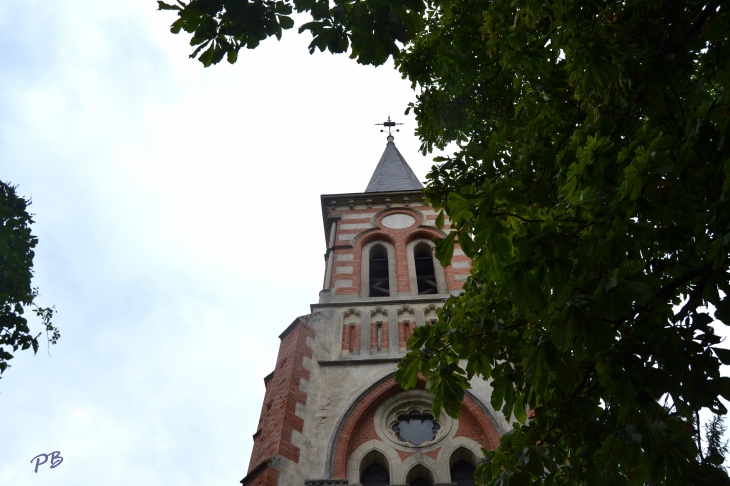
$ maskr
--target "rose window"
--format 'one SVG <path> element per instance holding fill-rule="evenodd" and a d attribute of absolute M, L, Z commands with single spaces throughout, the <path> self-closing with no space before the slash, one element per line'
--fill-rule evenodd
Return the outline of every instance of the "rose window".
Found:
<path fill-rule="evenodd" d="M 414 410 L 407 414 L 402 414 L 397 417 L 397 422 L 391 427 L 400 442 L 409 442 L 415 446 L 419 446 L 425 442 L 433 441 L 440 426 L 431 414 L 421 412 Z"/>
<path fill-rule="evenodd" d="M 433 395 L 418 389 L 400 392 L 385 400 L 376 410 L 374 423 L 376 432 L 380 439 L 392 445 L 398 450 L 412 450 L 419 449 L 432 450 L 439 441 L 451 436 L 456 432 L 453 419 L 443 412 L 437 421 L 432 413 L 433 403 Z"/>

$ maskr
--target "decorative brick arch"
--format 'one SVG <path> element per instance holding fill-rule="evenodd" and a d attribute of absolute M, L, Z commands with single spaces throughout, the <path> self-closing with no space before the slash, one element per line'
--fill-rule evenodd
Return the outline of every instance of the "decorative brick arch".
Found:
<path fill-rule="evenodd" d="M 353 242 L 353 247 L 357 250 L 361 251 L 363 246 L 371 242 L 380 240 L 391 244 L 395 246 L 397 240 L 392 235 L 385 232 L 378 228 L 374 228 L 367 230 L 356 237 Z"/>
<path fill-rule="evenodd" d="M 347 464 L 350 454 L 363 444 L 377 437 L 373 424 L 375 412 L 379 405 L 385 400 L 403 391 L 403 388 L 394 381 L 393 374 L 390 374 L 354 400 L 350 408 L 341 419 L 339 426 L 336 430 L 330 443 L 329 451 L 330 477 L 335 478 L 345 478 L 347 473 Z M 492 450 L 499 446 L 500 435 L 491 418 L 473 397 L 467 394 L 461 408 L 459 424 L 455 437 L 464 436 L 477 442 L 484 448 Z M 420 377 L 415 389 L 425 389 L 425 380 Z"/>
<path fill-rule="evenodd" d="M 396 246 L 397 240 L 391 235 L 378 228 L 372 228 L 358 234 L 351 243 L 354 250 L 354 255 L 352 263 L 354 272 L 352 276 L 352 288 L 344 289 L 337 293 L 348 294 L 362 295 L 363 289 L 362 281 L 365 276 L 363 270 L 363 266 L 368 264 L 367 255 L 363 255 L 364 248 L 373 243 L 382 242 L 388 251 L 389 265 L 393 274 L 390 282 L 391 292 L 397 292 L 396 274 Z"/>
<path fill-rule="evenodd" d="M 379 212 L 374 218 L 375 228 L 369 229 L 359 234 L 353 239 L 352 244 L 355 250 L 355 255 L 362 257 L 362 250 L 365 245 L 377 240 L 382 240 L 392 244 L 395 250 L 394 257 L 396 276 L 396 288 L 391 290 L 400 293 L 412 292 L 407 252 L 406 248 L 409 242 L 419 238 L 426 239 L 441 238 L 445 236 L 443 232 L 435 228 L 420 226 L 423 222 L 420 212 L 407 208 L 395 208 Z M 416 224 L 410 228 L 398 229 L 391 229 L 384 227 L 381 223 L 383 218 L 394 213 L 411 213 L 416 220 Z M 450 285 L 449 289 L 460 289 L 461 285 Z M 359 285 L 356 293 L 362 292 Z"/>
<path fill-rule="evenodd" d="M 455 437 L 466 437 L 476 441 L 488 450 L 494 450 L 499 446 L 500 440 L 500 435 L 493 421 L 478 402 L 467 393 L 461 406 L 459 418 L 459 427 Z"/>
<path fill-rule="evenodd" d="M 368 415 L 373 414 L 378 405 L 384 400 L 404 390 L 394 381 L 392 373 L 355 400 L 352 406 L 341 420 L 341 426 L 335 431 L 335 435 L 331 441 L 330 460 L 332 470 L 331 478 L 346 478 L 346 469 L 349 449 L 358 439 L 352 435 L 358 430 L 356 426 L 363 421 Z M 358 443 L 353 449 L 358 447 Z"/>
<path fill-rule="evenodd" d="M 407 235 L 405 239 L 406 248 L 408 248 L 406 255 L 409 262 L 409 266 L 413 266 L 411 253 L 414 246 L 414 242 L 427 240 L 435 253 L 435 245 L 430 241 L 436 238 L 444 238 L 446 233 L 435 228 L 425 227 L 415 227 Z M 455 275 L 454 267 L 450 265 L 446 267 L 441 267 L 441 264 L 435 261 L 436 273 L 443 272 L 442 277 L 445 281 L 442 284 L 440 291 L 450 292 L 455 290 L 459 290 L 463 288 L 463 282 L 457 281 Z M 408 271 L 411 275 L 410 287 L 412 292 L 414 292 L 415 278 L 415 267 Z M 454 256 L 451 261 L 464 260 L 470 260 L 466 256 Z M 457 242 L 455 248 L 460 248 Z"/>
<path fill-rule="evenodd" d="M 447 234 L 434 227 L 425 226 L 424 217 L 420 211 L 405 207 L 385 209 L 377 213 L 370 222 L 375 226 L 367 229 L 354 235 L 350 243 L 353 250 L 353 259 L 351 265 L 353 271 L 350 286 L 336 289 L 336 294 L 363 295 L 362 281 L 364 277 L 362 269 L 366 263 L 363 249 L 369 244 L 379 240 L 392 245 L 392 256 L 389 249 L 389 258 L 393 257 L 395 275 L 393 275 L 394 280 L 391 284 L 391 295 L 406 294 L 413 292 L 406 248 L 407 244 L 416 239 L 427 239 L 442 238 Z M 395 229 L 387 228 L 382 225 L 382 219 L 394 213 L 406 213 L 412 215 L 416 221 L 410 228 Z M 450 291 L 462 289 L 463 284 L 455 280 L 450 266 L 445 269 L 446 288 Z"/>
<path fill-rule="evenodd" d="M 442 238 L 446 236 L 446 233 L 435 228 L 416 227 L 407 236 L 404 243 L 409 243 L 417 239 L 426 239 L 431 240 L 435 238 Z"/>

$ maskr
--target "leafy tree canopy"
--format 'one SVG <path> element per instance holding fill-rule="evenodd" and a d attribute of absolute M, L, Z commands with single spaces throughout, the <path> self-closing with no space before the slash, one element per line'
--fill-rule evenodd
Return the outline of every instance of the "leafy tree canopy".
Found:
<path fill-rule="evenodd" d="M 25 350 L 32 347 L 35 353 L 39 348 L 38 338 L 40 334 L 33 336 L 24 315 L 26 309 L 30 308 L 41 320 L 50 343 L 55 344 L 60 336 L 59 331 L 50 323 L 55 309 L 38 307 L 35 300 L 38 296 L 38 289 L 31 286 L 34 253 L 33 249 L 37 243 L 37 238 L 31 234 L 30 225 L 34 222 L 27 211 L 28 201 L 16 194 L 15 187 L 0 181 L 0 374 L 9 367 L 8 361 L 14 357 L 10 351 Z"/>
<path fill-rule="evenodd" d="M 698 411 L 728 412 L 719 397 L 730 399 L 730 377 L 720 376 L 720 364 L 730 364 L 730 354 L 710 325 L 714 318 L 730 325 L 730 287 L 728 253 L 730 246 L 730 152 L 726 142 L 730 103 L 730 16 L 723 0 L 433 0 L 334 0 L 251 1 L 239 0 L 193 0 L 175 5 L 160 3 L 160 8 L 178 10 L 172 30 L 189 32 L 203 65 L 236 60 L 238 51 L 293 26 L 291 11 L 308 12 L 313 19 L 299 28 L 314 35 L 309 51 L 347 52 L 361 64 L 380 64 L 393 55 L 398 70 L 420 91 L 413 108 L 424 153 L 456 141 L 458 151 L 432 168 L 426 193 L 434 206 L 450 216 L 452 232 L 438 244 L 437 256 L 447 265 L 457 246 L 473 259 L 473 271 L 463 294 L 446 302 L 436 325 L 417 328 L 396 379 L 411 387 L 421 372 L 435 396 L 434 408 L 455 415 L 471 377 L 493 379 L 492 405 L 512 419 L 514 428 L 479 468 L 478 476 L 489 484 L 728 484 L 719 448 L 703 452 Z"/>

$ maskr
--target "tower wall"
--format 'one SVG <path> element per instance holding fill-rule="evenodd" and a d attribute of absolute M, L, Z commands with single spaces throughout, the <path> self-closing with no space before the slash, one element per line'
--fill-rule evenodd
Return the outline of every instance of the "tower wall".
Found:
<path fill-rule="evenodd" d="M 427 205 L 420 190 L 393 190 L 389 192 L 322 195 L 322 214 L 327 246 L 324 286 L 318 303 L 311 305 L 311 313 L 296 319 L 280 336 L 281 343 L 275 371 L 265 379 L 266 391 L 247 476 L 241 481 L 244 485 L 282 485 L 359 484 L 364 471 L 376 463 L 386 469 L 391 485 L 406 485 L 419 477 L 435 485 L 451 484 L 450 467 L 459 459 L 475 465 L 482 448 L 494 449 L 509 426 L 503 416 L 489 407 L 492 388 L 486 381 L 474 377 L 458 418 L 431 416 L 432 399 L 421 381 L 416 389 L 405 391 L 392 380 L 398 363 L 408 350 L 407 342 L 415 327 L 429 325 L 437 320 L 437 311 L 450 296 L 459 294 L 471 270 L 471 262 L 456 244 L 451 264 L 444 269 L 433 255 L 433 239 L 445 237 L 451 222 L 445 217 L 443 231 L 435 227 L 437 213 Z M 373 178 L 380 185 L 389 183 L 388 175 L 406 163 L 390 142 Z M 403 436 L 400 427 L 409 428 L 410 417 L 433 428 L 431 435 L 413 438 Z M 398 180 L 410 180 L 408 173 Z"/>
<path fill-rule="evenodd" d="M 351 200 L 352 195 L 334 199 L 338 196 L 323 196 L 323 202 L 328 210 L 325 216 L 325 222 L 327 239 L 334 241 L 330 288 L 324 289 L 330 294 L 326 297 L 341 296 L 333 300 L 342 301 L 349 297 L 365 297 L 363 285 L 363 274 L 365 270 L 363 258 L 363 248 L 373 241 L 379 241 L 392 245 L 395 277 L 391 290 L 391 297 L 410 297 L 418 295 L 413 277 L 412 260 L 409 256 L 408 244 L 416 240 L 431 240 L 445 237 L 450 229 L 450 222 L 447 217 L 442 231 L 435 227 L 437 213 L 423 202 L 413 205 L 411 201 L 416 198 L 422 199 L 421 194 L 389 198 L 382 197 L 380 202 L 374 196 Z M 443 269 L 445 294 L 457 293 L 470 273 L 471 263 L 457 243 L 451 265 Z M 414 222 L 406 228 L 389 228 L 383 219 L 396 216 L 410 216 Z M 332 235 L 334 222 L 334 238 Z"/>
<path fill-rule="evenodd" d="M 306 403 L 308 397 L 301 384 L 309 379 L 310 374 L 304 363 L 312 356 L 311 340 L 315 338 L 315 331 L 306 323 L 312 316 L 305 316 L 296 319 L 280 336 L 281 342 L 275 370 L 265 378 L 266 391 L 257 431 L 254 435 L 254 444 L 248 470 L 249 474 L 260 466 L 269 480 L 276 475 L 263 464 L 271 464 L 273 457 L 278 457 L 296 464 L 300 457 L 300 448 L 292 442 L 293 433 L 303 431 L 304 419 L 297 415 L 297 407 Z"/>

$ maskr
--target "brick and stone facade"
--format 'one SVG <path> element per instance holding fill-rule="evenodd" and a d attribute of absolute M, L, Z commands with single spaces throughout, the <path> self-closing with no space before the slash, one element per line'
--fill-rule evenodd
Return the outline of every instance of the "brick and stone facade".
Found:
<path fill-rule="evenodd" d="M 503 416 L 489 407 L 491 388 L 487 382 L 474 378 L 457 420 L 442 414 L 434 427 L 433 438 L 416 446 L 398 436 L 392 427 L 410 413 L 428 414 L 431 402 L 422 382 L 413 390 L 405 391 L 392 379 L 398 362 L 407 351 L 407 342 L 415 327 L 429 324 L 437 319 L 436 311 L 450 295 L 458 294 L 470 272 L 471 262 L 457 246 L 450 266 L 443 268 L 432 255 L 433 239 L 446 234 L 435 227 L 436 212 L 425 203 L 421 187 L 390 139 L 366 193 L 321 195 L 323 221 L 326 244 L 324 286 L 317 304 L 311 304 L 311 313 L 296 319 L 282 334 L 276 369 L 265 378 L 266 391 L 247 475 L 240 483 L 250 486 L 347 485 L 359 484 L 375 462 L 386 471 L 391 485 L 406 485 L 417 480 L 436 485 L 453 484 L 449 469 L 459 460 L 475 464 L 482 448 L 494 449 L 508 426 Z M 378 284 L 371 258 L 381 258 Z M 427 293 L 419 292 L 419 284 L 429 286 Z M 433 274 L 422 273 L 433 265 Z M 446 219 L 444 232 L 450 227 Z"/>

